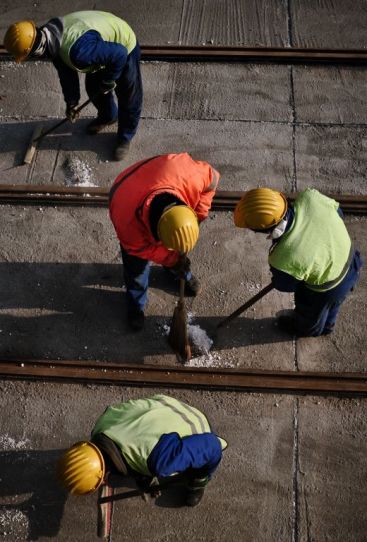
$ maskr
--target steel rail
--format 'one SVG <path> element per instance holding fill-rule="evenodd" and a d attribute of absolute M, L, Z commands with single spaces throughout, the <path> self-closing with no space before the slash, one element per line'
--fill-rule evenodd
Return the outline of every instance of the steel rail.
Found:
<path fill-rule="evenodd" d="M 261 62 L 290 63 L 359 64 L 367 64 L 367 49 L 335 49 L 266 47 L 218 46 L 209 44 L 202 46 L 170 45 L 141 45 L 141 59 L 148 61 L 173 61 L 200 62 L 204 61 L 225 62 Z M 4 46 L 0 44 L 0 60 L 7 60 L 12 59 Z M 41 59 L 30 59 L 39 61 Z"/>
<path fill-rule="evenodd" d="M 97 206 L 103 207 L 108 205 L 108 201 L 109 187 L 69 187 L 50 185 L 16 185 L 0 184 L 0 204 L 36 205 Z M 367 195 L 333 194 L 327 194 L 331 197 L 337 199 L 341 206 L 344 212 L 355 214 L 367 214 Z M 219 190 L 215 194 L 212 207 L 213 210 L 233 210 L 237 202 L 245 192 L 239 191 L 223 191 Z M 297 193 L 289 193 L 286 197 L 292 202 L 296 198 Z"/>
<path fill-rule="evenodd" d="M 286 393 L 332 394 L 367 395 L 367 373 L 288 372 L 284 371 L 267 371 L 243 369 L 195 368 L 176 366 L 136 365 L 124 365 L 90 361 L 68 360 L 0 360 L 0 378 L 17 379 L 48 380 L 60 382 L 89 383 L 134 386 L 160 386 L 174 388 L 189 388 L 222 391 L 248 391 Z"/>

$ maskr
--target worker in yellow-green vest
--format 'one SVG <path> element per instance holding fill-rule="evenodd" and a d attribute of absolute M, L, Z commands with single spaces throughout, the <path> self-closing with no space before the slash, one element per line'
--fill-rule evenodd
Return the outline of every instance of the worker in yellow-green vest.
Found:
<path fill-rule="evenodd" d="M 317 336 L 330 334 L 334 329 L 337 315 L 342 303 L 354 287 L 358 279 L 362 261 L 359 251 L 354 249 L 343 219 L 343 215 L 338 203 L 314 189 L 308 188 L 298 195 L 292 208 L 283 193 L 267 188 L 259 188 L 247 191 L 235 207 L 234 220 L 236 227 L 248 228 L 256 232 L 267 233 L 272 242 L 269 257 L 269 261 L 273 285 L 277 290 L 295 293 L 295 309 L 292 315 L 278 317 L 278 325 L 284 331 L 295 336 Z"/>
<path fill-rule="evenodd" d="M 108 407 L 97 421 L 92 431 L 91 440 L 76 443 L 66 451 L 59 461 L 57 469 L 60 482 L 64 488 L 74 495 L 81 495 L 91 493 L 107 480 L 108 472 L 133 476 L 142 491 L 149 492 L 153 478 L 164 478 L 183 473 L 186 475 L 186 505 L 191 506 L 197 505 L 203 496 L 205 487 L 221 461 L 222 451 L 227 447 L 227 443 L 213 432 L 205 415 L 194 407 L 167 395 L 154 395 L 153 397 L 129 401 Z"/>
<path fill-rule="evenodd" d="M 76 108 L 80 99 L 80 92 L 78 72 L 86 73 L 85 85 L 87 93 L 99 113 L 96 118 L 86 127 L 89 134 L 96 134 L 108 126 L 118 122 L 117 139 L 114 154 L 115 160 L 123 160 L 127 155 L 131 139 L 135 135 L 139 121 L 142 105 L 142 84 L 139 64 L 140 56 L 140 49 L 134 32 L 126 22 L 113 14 L 101 11 L 79 11 L 60 17 L 55 17 L 39 28 L 31 20 L 16 22 L 9 27 L 4 38 L 4 46 L 15 58 L 17 63 L 29 58 L 46 58 L 51 60 L 57 70 L 66 104 L 66 115 L 72 122 L 77 116 Z M 113 96 L 115 90 L 118 102 L 118 108 Z"/>

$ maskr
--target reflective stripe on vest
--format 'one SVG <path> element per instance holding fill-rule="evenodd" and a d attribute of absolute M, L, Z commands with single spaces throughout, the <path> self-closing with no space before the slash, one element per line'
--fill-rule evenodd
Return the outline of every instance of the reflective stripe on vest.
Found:
<path fill-rule="evenodd" d="M 134 400 L 108 407 L 98 420 L 92 432 L 92 436 L 102 433 L 112 439 L 119 447 L 128 465 L 134 470 L 143 474 L 150 475 L 147 463 L 148 457 L 162 435 L 177 432 L 181 438 L 190 435 L 211 432 L 209 423 L 205 415 L 195 408 L 168 396 L 162 395 L 156 395 L 150 398 Z M 223 450 L 228 445 L 224 440 L 218 437 Z"/>
<path fill-rule="evenodd" d="M 334 200 L 325 196 L 314 189 L 307 189 L 296 198 L 294 206 L 295 215 L 291 227 L 274 247 L 269 256 L 269 262 L 271 266 L 292 276 L 299 280 L 304 281 L 309 288 L 317 290 L 327 290 L 336 286 L 344 277 L 348 269 L 347 265 L 351 250 L 351 241 L 343 221 L 337 212 L 339 204 Z"/>
<path fill-rule="evenodd" d="M 60 17 L 63 23 L 63 32 L 59 54 L 65 64 L 77 71 L 88 73 L 103 68 L 103 66 L 89 66 L 84 69 L 80 69 L 72 64 L 69 54 L 71 49 L 75 42 L 85 33 L 90 30 L 94 30 L 98 32 L 104 41 L 118 43 L 124 46 L 130 54 L 136 45 L 136 38 L 135 34 L 129 25 L 121 19 L 110 13 L 99 11 L 79 11 Z"/>

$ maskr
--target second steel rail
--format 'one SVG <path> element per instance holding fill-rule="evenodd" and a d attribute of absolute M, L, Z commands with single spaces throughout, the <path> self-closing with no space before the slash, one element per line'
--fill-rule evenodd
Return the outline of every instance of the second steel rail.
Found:
<path fill-rule="evenodd" d="M 69 187 L 50 185 L 29 185 L 31 184 L 20 185 L 0 184 L 0 204 L 39 205 L 62 205 L 67 206 L 104 207 L 108 205 L 109 187 Z M 326 194 L 340 202 L 343 212 L 359 215 L 367 214 L 367 195 L 337 194 Z M 233 210 L 236 204 L 243 195 L 243 191 L 224 191 L 218 190 L 213 198 L 212 210 Z M 298 193 L 288 193 L 287 198 L 292 202 L 296 197 Z"/>

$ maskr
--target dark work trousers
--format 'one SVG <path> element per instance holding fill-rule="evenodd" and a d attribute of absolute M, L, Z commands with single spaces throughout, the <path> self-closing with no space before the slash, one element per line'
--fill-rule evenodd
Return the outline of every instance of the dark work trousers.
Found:
<path fill-rule="evenodd" d="M 362 259 L 359 252 L 355 251 L 353 259 L 347 274 L 340 284 L 330 290 L 323 292 L 319 292 L 311 290 L 302 283 L 295 292 L 295 320 L 296 330 L 300 335 L 307 336 L 317 336 L 329 334 L 333 331 L 338 313 L 343 302 L 347 296 L 353 289 L 359 277 L 359 271 L 363 263 Z"/>
<path fill-rule="evenodd" d="M 129 310 L 136 308 L 143 311 L 148 299 L 147 293 L 149 281 L 150 265 L 150 261 L 128 254 L 120 244 L 123 264 L 124 279 L 127 291 L 128 309 Z M 192 276 L 190 270 L 184 278 L 189 281 Z M 174 272 L 173 274 L 177 279 L 178 277 Z"/>
<path fill-rule="evenodd" d="M 136 133 L 141 114 L 143 94 L 142 83 L 139 61 L 140 59 L 140 48 L 138 42 L 132 52 L 128 55 L 126 64 L 119 78 L 116 82 L 115 92 L 118 100 L 118 108 L 112 91 L 106 94 L 101 94 L 96 97 L 92 101 L 98 112 L 98 119 L 104 122 L 108 122 L 118 118 L 118 138 L 119 142 L 128 142 L 133 138 Z M 99 91 L 101 82 L 104 76 L 104 70 L 100 70 L 94 73 L 87 73 L 85 83 L 87 93 L 90 98 L 97 95 Z"/>

